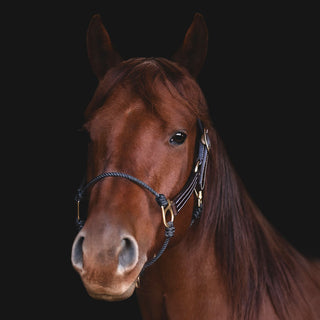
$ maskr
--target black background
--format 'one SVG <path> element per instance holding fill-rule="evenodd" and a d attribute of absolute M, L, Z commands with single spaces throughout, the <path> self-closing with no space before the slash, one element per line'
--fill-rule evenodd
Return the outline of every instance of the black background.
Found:
<path fill-rule="evenodd" d="M 8 163 L 14 166 L 13 170 L 4 169 L 10 176 L 10 189 L 15 194 L 10 203 L 12 210 L 10 225 L 15 231 L 8 254 L 8 266 L 15 276 L 10 277 L 8 297 L 23 305 L 25 312 L 45 318 L 50 315 L 82 319 L 123 319 L 128 311 L 131 319 L 139 319 L 135 297 L 123 302 L 111 303 L 96 301 L 88 296 L 70 262 L 70 251 L 76 232 L 74 225 L 75 211 L 73 196 L 84 172 L 85 150 L 78 131 L 82 124 L 82 114 L 95 89 L 97 82 L 90 68 L 86 53 L 86 31 L 92 14 L 100 13 L 115 47 L 124 59 L 139 56 L 163 56 L 169 58 L 181 44 L 195 12 L 203 13 L 209 30 L 209 47 L 207 60 L 199 78 L 199 83 L 204 92 L 211 110 L 213 122 L 224 142 L 231 160 L 251 195 L 269 221 L 302 253 L 311 257 L 319 257 L 318 204 L 319 179 L 317 171 L 319 90 L 316 47 L 318 40 L 313 13 L 316 8 L 278 1 L 262 4 L 250 3 L 208 2 L 202 5 L 197 2 L 170 7 L 161 2 L 111 4 L 107 1 L 97 4 L 91 1 L 73 3 L 43 2 L 33 6 L 18 5 L 3 12 L 8 20 L 4 29 L 7 41 L 4 51 L 8 56 L 6 63 L 10 70 L 9 82 L 13 91 L 8 91 L 11 105 L 3 119 L 15 129 L 6 134 L 15 141 L 9 145 Z"/>

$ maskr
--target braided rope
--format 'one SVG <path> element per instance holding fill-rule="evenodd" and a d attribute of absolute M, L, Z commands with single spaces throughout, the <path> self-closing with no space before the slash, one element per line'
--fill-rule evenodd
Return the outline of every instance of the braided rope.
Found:
<path fill-rule="evenodd" d="M 168 224 L 168 227 L 165 228 L 165 235 L 166 237 L 164 242 L 160 250 L 157 255 L 153 257 L 153 258 L 146 262 L 141 271 L 139 275 L 139 277 L 141 277 L 145 269 L 147 268 L 157 261 L 166 249 L 168 245 L 171 238 L 172 237 L 173 237 L 175 230 L 175 228 L 172 221 L 170 221 L 166 224 Z"/>
<path fill-rule="evenodd" d="M 108 177 L 119 177 L 127 179 L 142 187 L 146 189 L 150 192 L 157 198 L 161 195 L 157 193 L 157 192 L 148 185 L 142 181 L 128 174 L 120 172 L 105 172 L 90 180 L 84 187 L 80 187 L 77 191 L 77 194 L 75 199 L 76 201 L 80 201 L 84 193 L 88 188 L 96 183 L 102 179 Z"/>
<path fill-rule="evenodd" d="M 82 184 L 77 191 L 75 198 L 76 202 L 80 202 L 85 192 L 88 188 L 96 183 L 102 179 L 109 177 L 119 177 L 127 179 L 151 192 L 155 197 L 155 199 L 160 207 L 164 207 L 164 208 L 168 206 L 168 201 L 164 195 L 158 193 L 154 190 L 148 185 L 142 181 L 128 174 L 120 172 L 106 172 L 97 176 L 91 180 L 85 185 Z M 143 268 L 139 275 L 141 275 L 147 267 L 151 266 L 153 263 L 157 261 L 166 249 L 171 238 L 174 234 L 175 228 L 172 221 L 167 222 L 168 226 L 165 229 L 165 240 L 160 250 L 157 255 L 146 263 Z M 77 218 L 76 223 L 77 228 L 79 232 L 83 228 L 85 221 L 81 219 Z"/>

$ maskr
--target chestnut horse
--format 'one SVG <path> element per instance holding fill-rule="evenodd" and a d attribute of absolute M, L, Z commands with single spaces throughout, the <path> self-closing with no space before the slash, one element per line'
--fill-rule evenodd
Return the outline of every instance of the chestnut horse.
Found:
<path fill-rule="evenodd" d="M 204 96 L 195 79 L 203 66 L 207 51 L 207 28 L 202 15 L 196 14 L 185 36 L 183 44 L 170 61 L 164 58 L 134 58 L 123 61 L 115 50 L 98 14 L 93 17 L 88 28 L 87 40 L 88 54 L 93 71 L 99 80 L 97 89 L 85 112 L 84 128 L 90 135 L 86 181 L 78 190 L 77 202 L 81 217 L 81 200 L 84 193 L 88 195 L 89 202 L 87 219 L 74 241 L 71 257 L 73 264 L 90 296 L 109 301 L 122 300 L 131 296 L 135 289 L 143 319 L 253 319 L 320 319 L 320 270 L 318 262 L 309 261 L 288 244 L 267 222 L 249 196 L 229 161 L 222 143 L 212 125 Z"/>

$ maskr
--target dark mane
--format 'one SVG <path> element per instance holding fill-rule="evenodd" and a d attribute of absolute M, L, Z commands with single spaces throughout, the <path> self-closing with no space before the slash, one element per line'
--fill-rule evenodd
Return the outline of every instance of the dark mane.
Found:
<path fill-rule="evenodd" d="M 233 168 L 227 156 L 222 143 L 214 129 L 211 127 L 213 146 L 211 154 L 211 164 L 208 175 L 212 180 L 208 182 L 206 199 L 211 202 L 206 204 L 206 208 L 200 223 L 207 236 L 208 241 L 214 241 L 216 260 L 233 309 L 233 313 L 237 315 L 237 319 L 257 319 L 264 293 L 269 297 L 276 313 L 280 319 L 291 319 L 293 314 L 298 314 L 303 310 L 307 310 L 308 303 L 303 295 L 301 284 L 306 277 L 312 278 L 310 268 L 303 257 L 280 236 L 264 218 L 249 196 L 245 188 Z M 320 287 L 319 279 L 312 279 L 315 284 Z"/>
<path fill-rule="evenodd" d="M 185 102 L 186 107 L 198 118 L 200 118 L 209 130 L 212 146 L 210 157 L 210 163 L 207 174 L 208 180 L 205 192 L 205 208 L 197 228 L 201 228 L 201 236 L 206 235 L 206 240 L 210 243 L 214 242 L 215 259 L 234 315 L 237 315 L 237 320 L 246 319 L 257 319 L 263 298 L 267 294 L 279 319 L 285 319 L 291 315 L 290 310 L 299 314 L 299 309 L 307 310 L 307 303 L 300 288 L 302 281 L 307 277 L 312 278 L 311 273 L 304 258 L 279 236 L 264 218 L 249 196 L 229 161 L 222 143 L 211 123 L 206 102 L 200 87 L 187 71 L 173 62 L 163 58 L 134 58 L 123 62 L 109 71 L 99 85 L 91 102 L 86 111 L 86 117 L 89 118 L 93 112 L 103 104 L 113 90 L 119 85 L 126 86 L 148 105 L 157 111 L 157 91 L 155 83 L 159 81 L 166 86 L 172 95 Z M 318 278 L 313 280 L 316 284 L 320 287 Z"/>

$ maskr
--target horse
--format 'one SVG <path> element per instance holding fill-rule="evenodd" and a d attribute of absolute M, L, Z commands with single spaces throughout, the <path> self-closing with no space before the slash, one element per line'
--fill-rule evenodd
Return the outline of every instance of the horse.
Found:
<path fill-rule="evenodd" d="M 98 80 L 98 86 L 84 113 L 85 121 L 83 128 L 89 135 L 87 173 L 77 193 L 77 219 L 80 229 L 73 243 L 71 254 L 72 265 L 79 274 L 88 293 L 92 298 L 113 301 L 128 299 L 135 291 L 143 319 L 235 319 L 239 320 L 292 319 L 320 319 L 320 263 L 304 257 L 273 228 L 250 197 L 229 159 L 220 137 L 213 125 L 206 100 L 197 80 L 206 58 L 208 43 L 208 32 L 203 15 L 196 13 L 180 47 L 171 59 L 157 57 L 122 59 L 115 49 L 99 14 L 92 16 L 87 33 L 87 52 L 92 69 Z M 82 219 L 82 201 L 85 193 L 88 199 L 88 211 L 86 219 Z"/>

